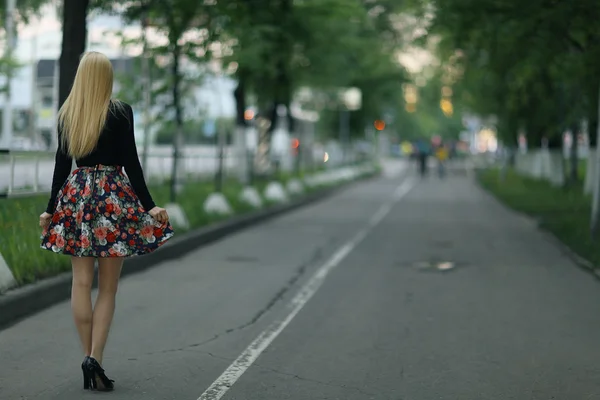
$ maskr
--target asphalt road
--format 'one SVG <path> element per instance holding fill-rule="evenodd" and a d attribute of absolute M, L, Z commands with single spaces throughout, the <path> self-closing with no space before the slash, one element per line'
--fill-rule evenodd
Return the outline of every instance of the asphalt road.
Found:
<path fill-rule="evenodd" d="M 474 185 L 470 177 L 456 174 L 442 181 L 433 176 L 423 180 L 401 177 L 402 165 L 390 164 L 385 178 L 356 185 L 331 198 L 240 233 L 188 255 L 122 281 L 118 309 L 105 360 L 108 375 L 116 381 L 117 390 L 109 395 L 112 399 L 155 400 L 284 400 L 342 399 L 347 400 L 499 400 L 600 399 L 600 320 L 597 309 L 600 299 L 600 286 L 592 277 L 576 267 L 528 221 L 505 209 Z M 81 400 L 94 395 L 82 391 L 79 367 L 81 356 L 67 301 L 0 332 L 0 399 Z M 455 263 L 447 271 L 428 266 L 445 262 Z"/>

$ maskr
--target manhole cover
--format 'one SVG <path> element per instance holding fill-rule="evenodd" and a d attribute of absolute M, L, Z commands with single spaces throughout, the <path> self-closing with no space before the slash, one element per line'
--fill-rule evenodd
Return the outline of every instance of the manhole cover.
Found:
<path fill-rule="evenodd" d="M 440 270 L 444 271 L 452 269 L 456 266 L 455 265 L 453 262 L 440 262 L 442 263 L 437 263 L 436 266 L 437 269 Z"/>
<path fill-rule="evenodd" d="M 420 261 L 413 264 L 413 266 L 420 270 L 431 271 L 440 271 L 444 272 L 453 270 L 459 265 L 455 262 L 451 261 Z"/>

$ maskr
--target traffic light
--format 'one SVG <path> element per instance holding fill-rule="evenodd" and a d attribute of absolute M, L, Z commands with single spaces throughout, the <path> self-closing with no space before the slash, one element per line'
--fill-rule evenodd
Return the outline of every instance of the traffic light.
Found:
<path fill-rule="evenodd" d="M 374 122 L 374 126 L 377 131 L 381 131 L 385 129 L 385 122 L 382 120 L 375 120 Z"/>

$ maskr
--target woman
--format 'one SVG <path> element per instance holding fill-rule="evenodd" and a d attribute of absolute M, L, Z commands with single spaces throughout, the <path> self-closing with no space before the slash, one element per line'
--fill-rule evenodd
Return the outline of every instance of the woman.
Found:
<path fill-rule="evenodd" d="M 40 215 L 40 225 L 43 229 L 41 248 L 71 256 L 73 273 L 71 303 L 74 319 L 85 355 L 82 365 L 84 389 L 101 390 L 113 390 L 113 381 L 107 378 L 102 367 L 103 354 L 115 308 L 115 298 L 124 257 L 150 253 L 174 235 L 166 210 L 156 206 L 145 183 L 135 144 L 132 109 L 128 104 L 111 99 L 113 87 L 113 70 L 109 59 L 101 53 L 89 52 L 82 56 L 70 94 L 58 114 L 58 126 L 59 146 L 57 152 L 50 199 L 46 211 Z M 95 259 L 98 259 L 98 295 L 92 310 L 91 292 Z M 71 173 L 72 160 L 76 161 L 78 168 Z M 122 166 L 128 175 L 123 175 Z"/>

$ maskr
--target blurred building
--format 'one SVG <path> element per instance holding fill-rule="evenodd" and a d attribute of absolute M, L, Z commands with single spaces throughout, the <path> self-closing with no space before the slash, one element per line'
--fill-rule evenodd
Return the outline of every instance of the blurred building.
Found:
<path fill-rule="evenodd" d="M 32 84 L 34 88 L 30 104 L 30 108 L 34 110 L 36 116 L 35 121 L 35 126 L 36 136 L 40 136 L 45 142 L 49 144 L 54 135 L 54 131 L 58 101 L 58 60 L 42 59 L 37 62 L 35 80 Z M 133 72 L 133 60 L 130 58 L 111 59 L 115 72 L 116 77 L 114 89 L 115 93 L 119 91 L 119 84 L 118 75 Z"/>

